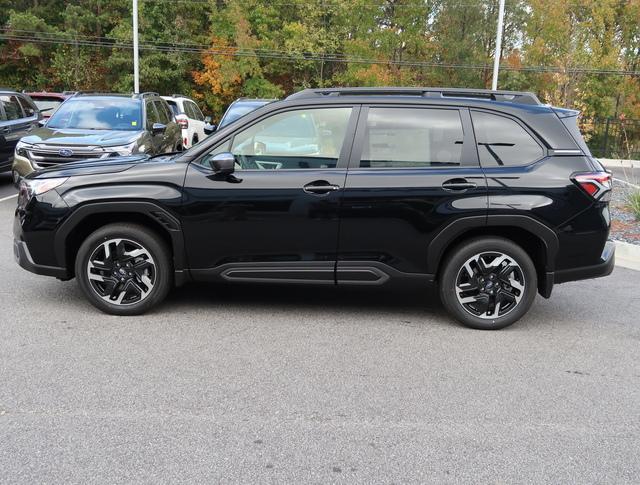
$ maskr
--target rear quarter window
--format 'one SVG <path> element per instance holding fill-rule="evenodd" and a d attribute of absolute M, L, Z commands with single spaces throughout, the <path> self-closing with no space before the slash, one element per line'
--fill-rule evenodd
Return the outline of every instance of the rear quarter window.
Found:
<path fill-rule="evenodd" d="M 532 163 L 542 158 L 545 152 L 542 146 L 515 120 L 500 115 L 477 111 L 471 111 L 480 162 L 483 167 L 508 166 L 520 166 Z"/>

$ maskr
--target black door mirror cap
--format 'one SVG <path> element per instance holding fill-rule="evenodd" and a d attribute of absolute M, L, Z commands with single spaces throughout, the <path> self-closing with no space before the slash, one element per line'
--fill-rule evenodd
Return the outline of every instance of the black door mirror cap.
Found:
<path fill-rule="evenodd" d="M 155 135 L 163 133 L 166 131 L 166 125 L 161 123 L 153 123 L 152 127 L 152 131 L 153 135 Z"/>
<path fill-rule="evenodd" d="M 235 170 L 235 159 L 234 155 L 228 152 L 225 152 L 214 155 L 211 160 L 211 167 L 216 174 L 224 175 L 228 175 L 232 174 Z"/>
<path fill-rule="evenodd" d="M 214 133 L 216 131 L 217 127 L 216 125 L 211 123 L 207 123 L 204 127 L 204 132 L 206 135 L 210 135 Z"/>

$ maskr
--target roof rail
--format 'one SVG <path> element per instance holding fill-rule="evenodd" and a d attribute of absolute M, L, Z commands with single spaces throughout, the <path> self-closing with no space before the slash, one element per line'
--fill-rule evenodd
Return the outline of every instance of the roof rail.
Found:
<path fill-rule="evenodd" d="M 353 87 L 349 88 L 306 89 L 291 95 L 286 99 L 298 99 L 319 97 L 326 96 L 341 96 L 364 95 L 375 96 L 384 95 L 407 96 L 418 96 L 432 98 L 461 98 L 484 99 L 532 105 L 541 105 L 542 103 L 534 93 L 530 92 L 506 91 L 494 91 L 486 89 L 446 88 L 396 87 L 382 87 L 378 88 L 362 87 Z"/>
<path fill-rule="evenodd" d="M 172 96 L 170 97 L 174 97 L 178 98 L 178 97 L 182 98 L 186 98 L 186 96 L 182 94 L 175 93 L 170 95 Z"/>
<path fill-rule="evenodd" d="M 90 96 L 94 95 L 99 96 L 128 96 L 127 94 L 123 93 L 117 93 L 101 91 L 90 91 L 92 90 L 83 91 L 79 90 L 81 91 L 77 91 L 67 92 L 70 93 L 72 97 L 77 96 L 81 96 L 83 95 Z"/>
<path fill-rule="evenodd" d="M 158 96 L 160 95 L 156 92 L 143 92 L 141 93 L 134 93 L 133 96 L 136 97 L 143 98 L 153 96 Z"/>

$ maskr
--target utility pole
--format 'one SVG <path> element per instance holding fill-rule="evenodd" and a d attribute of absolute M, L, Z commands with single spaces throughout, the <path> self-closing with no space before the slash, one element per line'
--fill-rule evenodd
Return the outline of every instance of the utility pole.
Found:
<path fill-rule="evenodd" d="M 492 90 L 497 90 L 498 78 L 499 67 L 501 54 L 504 16 L 505 0 L 499 0 L 499 10 L 497 30 L 496 37 L 496 45 L 494 57 L 493 77 L 492 82 Z"/>
<path fill-rule="evenodd" d="M 139 93 L 139 59 L 138 36 L 138 0 L 133 0 L 133 49 L 134 71 L 134 93 Z"/>

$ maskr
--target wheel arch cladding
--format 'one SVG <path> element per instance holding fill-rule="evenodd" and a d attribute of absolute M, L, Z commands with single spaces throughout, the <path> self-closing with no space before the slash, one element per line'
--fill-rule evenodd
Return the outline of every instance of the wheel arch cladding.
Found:
<path fill-rule="evenodd" d="M 479 217 L 459 219 L 442 230 L 430 244 L 428 252 L 428 263 L 429 273 L 435 274 L 438 280 L 443 267 L 442 263 L 456 246 L 469 239 L 484 236 L 488 237 L 493 236 L 502 237 L 516 243 L 526 251 L 531 258 L 536 269 L 538 284 L 538 290 L 543 296 L 548 297 L 551 291 L 549 273 L 553 274 L 559 244 L 556 234 L 549 228 L 536 220 L 526 216 L 490 216 L 487 223 L 485 217 Z"/>
<path fill-rule="evenodd" d="M 57 260 L 73 274 L 73 270 L 78 249 L 87 236 L 96 230 L 108 224 L 128 222 L 139 224 L 152 230 L 163 240 L 171 252 L 175 271 L 184 270 L 185 264 L 184 244 L 179 220 L 160 206 L 149 202 L 110 202 L 83 205 L 75 211 L 71 215 L 61 226 L 55 237 L 55 251 Z"/>

